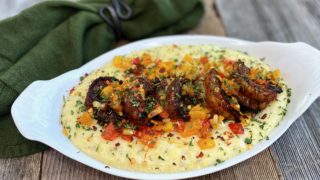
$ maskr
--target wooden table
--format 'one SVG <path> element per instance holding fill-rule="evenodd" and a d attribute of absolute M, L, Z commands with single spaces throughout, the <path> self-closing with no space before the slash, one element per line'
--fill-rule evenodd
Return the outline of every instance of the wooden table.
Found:
<path fill-rule="evenodd" d="M 199 26 L 187 33 L 190 34 L 207 34 L 233 37 L 255 41 L 263 41 L 268 40 L 286 42 L 302 41 L 310 44 L 320 49 L 320 0 L 215 0 L 205 0 L 206 7 L 206 13 Z M 230 168 L 216 173 L 193 179 L 320 179 L 320 100 L 318 99 L 290 128 L 282 137 L 269 148 L 250 159 Z M 78 180 L 83 179 L 122 179 L 98 171 L 88 167 L 66 157 L 54 150 L 47 150 L 47 151 L 24 157 L 7 159 L 0 159 L 0 179 L 8 180 L 13 179 L 74 179 Z"/>

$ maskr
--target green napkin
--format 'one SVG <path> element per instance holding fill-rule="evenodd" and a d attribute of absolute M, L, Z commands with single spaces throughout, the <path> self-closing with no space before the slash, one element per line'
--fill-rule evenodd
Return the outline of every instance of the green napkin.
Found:
<path fill-rule="evenodd" d="M 15 126 L 10 113 L 10 108 L 13 102 L 19 94 L 31 83 L 36 80 L 43 80 L 50 79 L 58 75 L 67 71 L 78 67 L 99 55 L 106 52 L 112 48 L 117 40 L 114 34 L 108 30 L 107 25 L 98 14 L 98 9 L 106 3 L 106 1 L 99 1 L 76 2 L 58 1 L 50 1 L 39 4 L 28 9 L 16 16 L 0 22 L 0 157 L 12 157 L 30 154 L 46 149 L 48 147 L 38 142 L 26 140 L 18 131 Z M 184 31 L 195 26 L 199 21 L 204 12 L 202 3 L 198 0 L 128 0 L 127 2 L 132 9 L 133 15 L 131 19 L 126 21 L 121 21 L 121 27 L 124 38 L 131 40 L 154 36 L 177 33 Z"/>

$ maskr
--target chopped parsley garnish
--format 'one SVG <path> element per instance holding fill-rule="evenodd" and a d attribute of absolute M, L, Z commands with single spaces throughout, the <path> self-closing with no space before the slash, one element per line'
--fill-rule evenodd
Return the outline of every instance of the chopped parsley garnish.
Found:
<path fill-rule="evenodd" d="M 288 97 L 291 97 L 292 93 L 292 89 L 290 88 L 288 88 L 287 91 Z"/>
<path fill-rule="evenodd" d="M 131 102 L 133 107 L 138 107 L 140 104 L 140 102 L 135 100 L 132 100 Z"/>
<path fill-rule="evenodd" d="M 264 122 L 260 125 L 258 126 L 262 129 L 264 129 L 264 127 L 266 123 Z"/>
<path fill-rule="evenodd" d="M 224 55 L 222 54 L 220 54 L 218 58 L 219 59 L 224 59 Z"/>
<path fill-rule="evenodd" d="M 126 124 L 125 123 L 124 128 L 128 129 L 132 129 L 131 128 L 130 124 Z"/>
<path fill-rule="evenodd" d="M 255 118 L 251 118 L 253 119 L 250 121 L 255 122 L 262 124 L 265 122 L 260 121 Z"/>
<path fill-rule="evenodd" d="M 130 161 L 131 161 L 131 158 L 127 155 L 129 154 L 126 154 L 126 158 Z"/>
<path fill-rule="evenodd" d="M 105 95 L 101 95 L 100 98 L 102 102 L 106 102 L 107 101 L 107 97 Z"/>
<path fill-rule="evenodd" d="M 201 90 L 200 84 L 199 83 L 195 83 L 194 87 L 193 88 L 195 94 L 198 95 L 200 94 Z"/>
<path fill-rule="evenodd" d="M 77 99 L 75 107 L 76 106 L 77 107 L 82 105 L 83 104 L 82 101 L 78 100 Z"/>
<path fill-rule="evenodd" d="M 159 155 L 158 158 L 159 159 L 163 161 L 164 161 L 166 160 Z"/>
<path fill-rule="evenodd" d="M 80 108 L 79 106 L 79 110 L 82 112 L 86 111 L 86 107 L 85 106 L 81 106 Z"/>
<path fill-rule="evenodd" d="M 192 142 L 193 140 L 193 139 L 192 137 L 189 143 L 189 146 L 193 146 Z"/>
<path fill-rule="evenodd" d="M 284 116 L 286 115 L 287 111 L 287 109 L 286 108 L 282 108 L 283 111 L 280 113 L 279 114 L 279 115 Z"/>
<path fill-rule="evenodd" d="M 221 159 L 216 159 L 216 161 L 218 164 L 223 162 L 225 161 L 219 160 Z"/>
<path fill-rule="evenodd" d="M 245 143 L 247 144 L 251 144 L 252 143 L 252 139 L 250 138 L 245 138 Z"/>
<path fill-rule="evenodd" d="M 65 107 L 65 105 L 66 101 L 65 96 L 63 96 L 63 107 Z"/>
<path fill-rule="evenodd" d="M 131 129 L 134 130 L 139 126 L 136 125 L 132 126 L 129 124 L 124 124 L 124 126 L 123 127 L 127 129 Z M 121 124 L 121 121 L 120 122 Z"/>
<path fill-rule="evenodd" d="M 262 138 L 263 136 L 261 132 L 260 131 L 259 134 Z"/>
<path fill-rule="evenodd" d="M 151 102 L 153 101 L 149 102 L 148 101 L 146 109 L 147 113 L 150 113 L 154 108 L 156 104 L 154 103 L 156 102 Z"/>

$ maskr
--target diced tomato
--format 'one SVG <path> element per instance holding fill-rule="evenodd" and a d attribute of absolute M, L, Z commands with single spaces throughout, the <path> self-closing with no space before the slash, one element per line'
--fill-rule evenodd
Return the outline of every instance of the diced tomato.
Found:
<path fill-rule="evenodd" d="M 211 125 L 209 120 L 204 120 L 202 123 L 203 128 L 209 128 L 210 126 Z"/>
<path fill-rule="evenodd" d="M 104 139 L 112 141 L 113 140 L 120 136 L 120 133 L 118 132 L 113 124 L 114 123 L 110 123 L 108 126 L 107 125 L 101 135 Z"/>
<path fill-rule="evenodd" d="M 234 134 L 243 134 L 244 133 L 244 129 L 241 123 L 232 123 L 228 124 L 229 127 Z"/>
<path fill-rule="evenodd" d="M 225 75 L 222 73 L 218 71 L 217 70 L 217 74 L 222 78 L 225 78 Z"/>
<path fill-rule="evenodd" d="M 164 111 L 159 114 L 162 118 L 168 118 L 169 116 L 169 114 L 165 111 Z"/>
<path fill-rule="evenodd" d="M 200 63 L 204 64 L 208 63 L 208 57 L 205 56 L 200 58 Z"/>
<path fill-rule="evenodd" d="M 136 64 L 135 65 L 140 63 L 140 59 L 137 57 L 138 58 L 133 58 L 132 60 L 132 64 Z"/>
<path fill-rule="evenodd" d="M 128 135 L 121 135 L 121 137 L 122 139 L 127 141 L 130 142 L 132 141 L 132 136 Z"/>
<path fill-rule="evenodd" d="M 202 151 L 195 157 L 200 158 L 202 158 L 204 155 Z"/>
<path fill-rule="evenodd" d="M 209 120 L 204 120 L 202 123 L 202 128 L 200 132 L 200 136 L 203 138 L 208 137 L 210 134 L 210 127 L 211 125 Z"/>
<path fill-rule="evenodd" d="M 139 131 L 134 131 L 133 137 L 134 136 L 140 139 L 142 136 L 141 132 Z"/>
<path fill-rule="evenodd" d="M 174 131 L 179 132 L 177 133 L 182 133 L 184 131 L 185 127 L 185 122 L 182 120 L 178 120 L 174 121 Z"/>
<path fill-rule="evenodd" d="M 136 130 L 135 130 L 133 135 L 139 139 L 140 139 L 146 135 L 147 133 L 147 127 L 145 126 L 138 126 L 140 127 Z"/>

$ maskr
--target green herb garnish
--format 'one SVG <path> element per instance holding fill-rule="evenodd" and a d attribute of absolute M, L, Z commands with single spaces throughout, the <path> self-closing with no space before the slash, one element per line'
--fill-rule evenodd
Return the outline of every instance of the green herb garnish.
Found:
<path fill-rule="evenodd" d="M 245 138 L 245 143 L 247 144 L 251 144 L 252 143 L 252 139 L 250 138 Z"/>
<path fill-rule="evenodd" d="M 159 155 L 158 158 L 159 159 L 163 161 L 164 161 L 166 160 Z"/>

